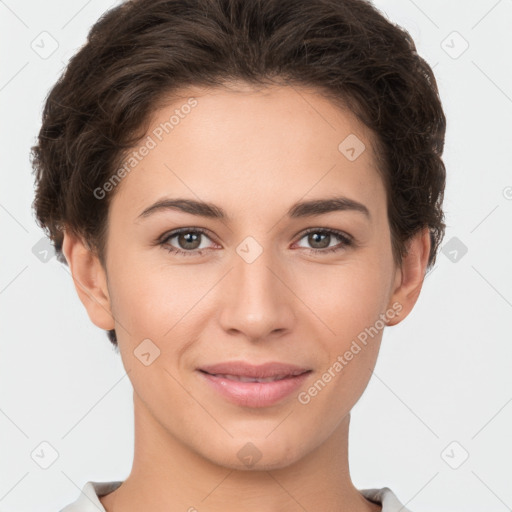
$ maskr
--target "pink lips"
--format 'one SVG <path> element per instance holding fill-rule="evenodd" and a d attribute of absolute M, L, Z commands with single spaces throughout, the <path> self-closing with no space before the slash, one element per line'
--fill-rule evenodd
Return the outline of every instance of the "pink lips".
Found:
<path fill-rule="evenodd" d="M 273 362 L 255 366 L 241 361 L 234 361 L 198 368 L 200 374 L 205 381 L 232 403 L 239 405 L 251 407 L 265 407 L 275 404 L 296 390 L 305 380 L 311 372 L 311 370 L 294 365 Z M 256 383 L 255 379 L 266 379 Z"/>

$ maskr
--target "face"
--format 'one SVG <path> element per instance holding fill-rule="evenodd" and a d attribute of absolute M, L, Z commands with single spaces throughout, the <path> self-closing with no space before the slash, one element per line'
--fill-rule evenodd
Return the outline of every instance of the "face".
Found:
<path fill-rule="evenodd" d="M 314 91 L 280 86 L 259 90 L 241 86 L 230 89 L 188 89 L 180 99 L 156 112 L 143 144 L 149 149 L 117 187 L 109 210 L 106 265 L 109 297 L 121 356 L 139 403 L 173 439 L 216 464 L 239 468 L 244 466 L 238 451 L 250 441 L 262 456 L 258 463 L 267 468 L 285 467 L 321 445 L 338 429 L 366 387 L 377 357 L 385 320 L 393 317 L 399 305 L 393 305 L 393 291 L 397 275 L 392 256 L 384 186 L 377 171 L 369 134 L 350 113 L 337 108 Z M 207 377 L 201 368 L 232 361 L 258 365 L 274 361 L 308 370 L 299 378 L 289 377 L 282 383 L 244 383 L 218 377 Z"/>

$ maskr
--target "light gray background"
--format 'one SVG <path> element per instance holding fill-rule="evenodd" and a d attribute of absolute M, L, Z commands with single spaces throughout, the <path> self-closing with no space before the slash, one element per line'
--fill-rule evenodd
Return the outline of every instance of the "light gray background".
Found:
<path fill-rule="evenodd" d="M 512 1 L 377 0 L 375 5 L 412 34 L 420 54 L 434 67 L 448 121 L 445 156 L 448 178 L 445 203 L 447 233 L 435 269 L 427 278 L 415 309 L 403 323 L 386 330 L 374 377 L 352 413 L 350 460 L 354 484 L 359 488 L 389 486 L 413 512 L 435 511 L 500 512 L 512 509 L 512 341 L 510 331 L 512 312 L 511 234 L 512 228 Z M 40 126 L 43 101 L 70 56 L 85 42 L 88 29 L 111 4 L 100 0 L 79 1 L 47 0 L 43 2 L 0 0 L 0 143 L 1 153 L 0 224 L 2 228 L 0 278 L 0 510 L 54 512 L 76 499 L 85 481 L 123 480 L 131 470 L 133 434 L 131 384 L 103 331 L 92 325 L 75 291 L 67 268 L 52 258 L 45 263 L 32 250 L 43 236 L 32 215 L 33 181 L 28 155 Z M 51 449 L 41 443 L 49 443 L 59 456 L 46 470 L 39 465 L 51 462 Z"/>

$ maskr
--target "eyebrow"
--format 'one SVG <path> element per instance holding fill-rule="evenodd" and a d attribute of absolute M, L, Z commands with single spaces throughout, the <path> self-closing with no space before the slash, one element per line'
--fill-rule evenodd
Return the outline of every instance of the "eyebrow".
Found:
<path fill-rule="evenodd" d="M 363 204 L 352 199 L 340 196 L 331 198 L 313 200 L 295 203 L 288 211 L 287 214 L 290 218 L 301 218 L 314 216 L 337 211 L 353 211 L 361 213 L 370 220 L 371 216 L 368 208 Z M 158 201 L 144 210 L 137 218 L 145 218 L 159 211 L 174 210 L 182 211 L 194 215 L 216 219 L 229 220 L 227 213 L 220 207 L 208 202 L 198 201 L 190 199 L 172 199 L 166 198 Z"/>

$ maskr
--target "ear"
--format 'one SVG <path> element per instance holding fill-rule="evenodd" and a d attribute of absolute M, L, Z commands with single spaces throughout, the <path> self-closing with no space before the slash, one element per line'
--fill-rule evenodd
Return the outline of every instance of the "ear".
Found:
<path fill-rule="evenodd" d="M 407 253 L 403 258 L 401 267 L 396 272 L 393 287 L 393 292 L 388 305 L 388 308 L 397 303 L 401 305 L 402 309 L 397 308 L 395 317 L 387 321 L 387 325 L 390 326 L 400 323 L 410 312 L 413 308 L 418 298 L 423 284 L 429 256 L 431 241 L 428 227 L 421 230 L 408 241 L 407 246 Z"/>
<path fill-rule="evenodd" d="M 107 284 L 107 277 L 104 269 L 96 254 L 84 244 L 81 238 L 69 231 L 65 229 L 62 247 L 62 251 L 68 263 L 74 283 L 76 289 L 80 299 L 87 311 L 90 320 L 97 326 L 105 330 L 109 330 L 115 327 Z"/>

